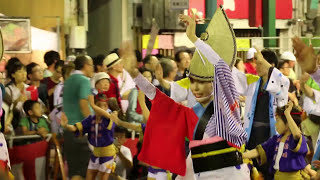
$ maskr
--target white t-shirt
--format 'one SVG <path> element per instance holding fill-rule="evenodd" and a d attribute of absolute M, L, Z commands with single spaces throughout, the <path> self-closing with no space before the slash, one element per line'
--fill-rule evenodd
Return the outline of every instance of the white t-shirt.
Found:
<path fill-rule="evenodd" d="M 121 159 L 120 159 L 118 155 L 115 160 L 116 164 L 116 166 L 115 173 L 121 177 L 124 178 L 126 178 L 127 173 L 127 169 L 126 169 L 124 164 Z M 123 155 L 125 157 L 131 162 L 133 161 L 132 159 L 132 155 L 130 150 L 129 148 L 122 145 L 120 148 L 120 151 Z"/>

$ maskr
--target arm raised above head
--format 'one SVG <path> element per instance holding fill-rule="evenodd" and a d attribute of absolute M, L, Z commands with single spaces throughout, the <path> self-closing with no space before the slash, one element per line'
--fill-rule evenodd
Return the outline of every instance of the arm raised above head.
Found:
<path fill-rule="evenodd" d="M 198 38 L 195 33 L 196 28 L 196 24 L 194 14 L 192 18 L 186 15 L 180 15 L 180 20 L 186 23 L 187 25 L 186 33 L 188 37 L 195 45 L 197 49 L 196 48 L 196 52 L 199 53 L 201 52 L 208 60 L 210 63 L 214 65 L 217 64 L 218 60 L 220 60 L 221 59 L 219 55 L 207 44 Z M 199 48 L 200 52 L 197 52 L 198 50 Z M 201 57 L 201 54 L 200 55 Z"/>
<path fill-rule="evenodd" d="M 143 76 L 143 75 L 139 73 L 136 77 L 135 79 L 134 77 L 134 81 L 141 91 L 151 100 L 153 100 L 156 94 L 156 87 L 151 83 L 144 77 Z"/>

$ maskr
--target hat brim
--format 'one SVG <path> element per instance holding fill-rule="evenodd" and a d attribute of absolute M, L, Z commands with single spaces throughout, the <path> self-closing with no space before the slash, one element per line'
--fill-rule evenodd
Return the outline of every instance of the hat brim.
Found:
<path fill-rule="evenodd" d="M 120 57 L 119 59 L 115 60 L 116 61 L 108 65 L 106 65 L 107 67 L 107 69 L 109 69 L 118 64 L 123 61 L 122 60 Z"/>

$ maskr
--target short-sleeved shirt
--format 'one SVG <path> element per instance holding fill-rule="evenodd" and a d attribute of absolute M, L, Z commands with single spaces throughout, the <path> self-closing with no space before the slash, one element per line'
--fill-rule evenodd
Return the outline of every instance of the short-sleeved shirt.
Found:
<path fill-rule="evenodd" d="M 29 117 L 23 117 L 25 118 L 21 118 L 20 121 L 19 125 L 22 127 L 28 127 L 26 128 L 30 131 L 35 131 L 40 128 L 45 128 L 48 132 L 49 130 L 48 125 L 45 119 L 44 118 L 40 118 L 38 119 L 38 123 L 35 123 L 30 120 Z"/>
<path fill-rule="evenodd" d="M 86 118 L 82 114 L 79 101 L 82 99 L 86 99 L 87 100 L 89 95 L 91 94 L 91 87 L 89 79 L 82 74 L 73 74 L 68 78 L 64 84 L 63 95 L 63 103 L 64 111 L 69 121 L 69 124 L 73 125 L 74 124 L 81 121 Z"/>

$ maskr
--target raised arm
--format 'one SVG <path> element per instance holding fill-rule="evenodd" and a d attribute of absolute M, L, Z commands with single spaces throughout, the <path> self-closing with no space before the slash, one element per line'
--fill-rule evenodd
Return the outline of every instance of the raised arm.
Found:
<path fill-rule="evenodd" d="M 125 70 L 129 73 L 134 80 L 134 81 L 139 88 L 141 90 L 147 95 L 150 100 L 154 99 L 154 98 L 156 94 L 156 87 L 151 83 L 143 76 L 141 74 L 137 68 L 137 62 L 135 54 L 133 50 L 132 43 L 128 42 L 124 42 L 122 45 L 120 50 L 122 55 L 121 57 L 124 61 L 125 62 L 124 65 Z"/>
<path fill-rule="evenodd" d="M 299 128 L 294 121 L 290 113 L 291 113 L 292 108 L 293 106 L 293 102 L 291 101 L 289 101 L 288 106 L 284 113 L 286 118 L 287 118 L 288 125 L 291 132 L 295 140 L 299 140 L 301 138 L 301 134 L 302 134 Z"/>
<path fill-rule="evenodd" d="M 155 73 L 156 78 L 159 82 L 161 86 L 162 87 L 167 90 L 170 90 L 171 86 L 170 83 L 163 78 L 163 70 L 161 64 L 158 64 L 156 68 Z"/>
<path fill-rule="evenodd" d="M 309 80 L 310 76 L 309 74 L 305 73 L 304 73 L 301 78 L 300 80 L 300 84 L 301 90 L 305 95 L 311 99 L 315 100 L 314 99 L 314 94 L 312 88 L 305 83 Z"/>
<path fill-rule="evenodd" d="M 266 61 L 258 48 L 255 48 L 257 52 L 255 53 L 257 68 L 258 66 L 260 71 L 258 75 L 262 77 L 264 82 L 267 82 L 269 77 L 269 71 L 272 66 L 267 60 Z"/>
<path fill-rule="evenodd" d="M 93 95 L 89 95 L 88 100 L 92 108 L 95 112 L 96 113 L 101 115 L 106 118 L 110 118 L 111 117 L 110 113 L 109 113 L 106 111 L 102 109 L 94 104 L 94 97 Z"/>
<path fill-rule="evenodd" d="M 297 36 L 293 38 L 292 37 L 293 47 L 296 52 L 295 56 L 297 57 L 297 61 L 303 71 L 304 71 L 311 75 L 311 76 L 320 86 L 320 70 L 318 67 L 318 57 L 315 53 L 313 48 L 312 45 L 308 46 L 299 38 Z"/>
<path fill-rule="evenodd" d="M 180 20 L 186 23 L 187 25 L 186 33 L 190 41 L 192 41 L 195 45 L 200 51 L 208 60 L 211 64 L 215 65 L 221 58 L 220 57 L 209 45 L 205 43 L 197 37 L 195 33 L 196 27 L 195 17 L 194 14 L 192 18 L 186 15 L 180 15 Z M 197 48 L 196 51 L 198 51 Z"/>
<path fill-rule="evenodd" d="M 142 110 L 142 112 L 144 119 L 144 123 L 146 123 L 149 118 L 150 112 L 145 102 L 145 95 L 140 89 L 138 92 L 138 101 Z"/>

